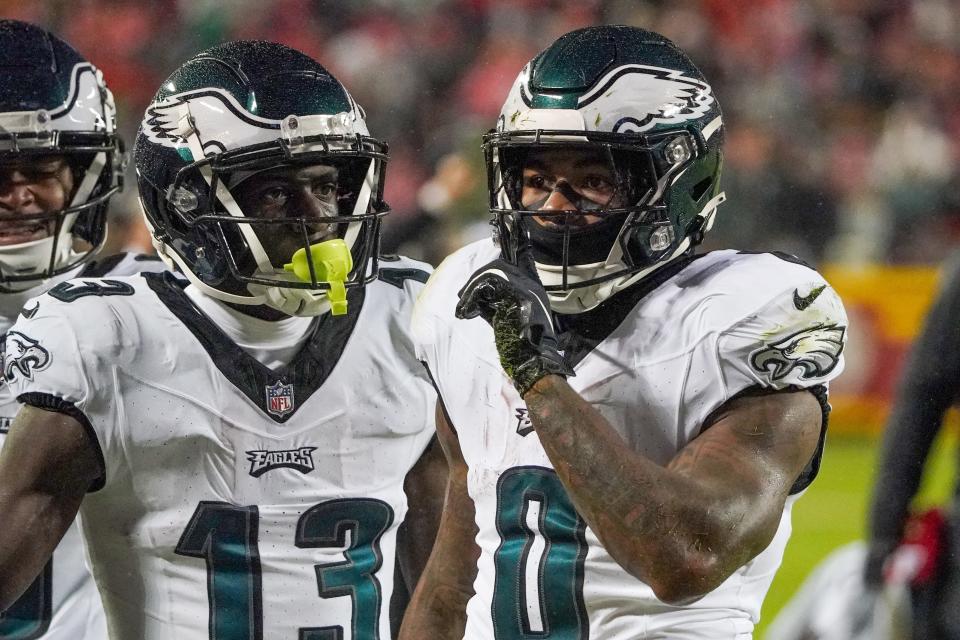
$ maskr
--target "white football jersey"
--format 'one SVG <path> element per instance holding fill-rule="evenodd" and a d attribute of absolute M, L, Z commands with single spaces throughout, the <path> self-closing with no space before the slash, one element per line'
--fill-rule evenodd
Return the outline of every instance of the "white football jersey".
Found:
<path fill-rule="evenodd" d="M 498 256 L 498 249 L 488 240 L 472 244 L 452 255 L 437 269 L 417 303 L 412 324 L 419 357 L 428 365 L 455 428 L 468 468 L 468 490 L 475 504 L 481 557 L 464 636 L 472 640 L 561 639 L 623 640 L 641 638 L 750 638 L 761 604 L 779 564 L 790 532 L 790 509 L 796 497 L 789 498 L 778 531 L 769 546 L 712 592 L 691 606 L 677 607 L 661 603 L 647 585 L 628 574 L 610 556 L 573 507 L 527 416 L 526 407 L 499 364 L 492 329 L 483 319 L 457 320 L 454 315 L 458 292 L 474 271 Z M 847 317 L 837 296 L 816 271 L 773 255 L 717 251 L 698 257 L 637 300 L 623 320 L 577 360 L 569 384 L 607 418 L 629 447 L 663 466 L 696 436 L 710 413 L 745 388 L 820 387 L 841 372 Z M 820 457 L 816 458 L 795 486 L 797 493 L 813 478 Z"/>
<path fill-rule="evenodd" d="M 379 280 L 349 294 L 349 314 L 318 318 L 308 342 L 287 366 L 270 370 L 236 345 L 191 303 L 181 284 L 170 275 L 71 281 L 70 289 L 40 297 L 34 317 L 21 319 L 8 333 L 5 365 L 20 400 L 69 413 L 85 424 L 101 448 L 105 480 L 86 497 L 81 508 L 82 526 L 107 615 L 111 637 L 124 640 L 389 639 L 397 533 L 407 509 L 403 480 L 432 438 L 435 392 L 414 353 L 408 327 L 413 301 L 427 276 L 426 265 L 405 260 L 383 269 Z"/>
<path fill-rule="evenodd" d="M 93 580 L 86 566 L 82 538 L 75 522 L 67 531 L 54 553 L 53 558 L 23 596 L 8 610 L 0 614 L 0 640 L 106 640 L 107 634 L 102 605 Z M 26 301 L 67 280 L 80 276 L 119 276 L 130 275 L 143 271 L 159 271 L 167 268 L 157 258 L 134 254 L 117 254 L 97 261 L 90 262 L 23 292 L 11 294 L 0 294 L 0 334 L 9 329 Z M 20 406 L 13 394 L 0 377 L 0 447 Z M 32 311 L 32 304 L 24 311 L 28 316 Z"/>

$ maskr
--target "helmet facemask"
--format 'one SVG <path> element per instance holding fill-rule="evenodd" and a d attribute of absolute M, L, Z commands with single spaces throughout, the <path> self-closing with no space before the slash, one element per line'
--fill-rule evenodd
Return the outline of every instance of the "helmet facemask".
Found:
<path fill-rule="evenodd" d="M 192 281 L 213 297 L 236 304 L 271 306 L 289 315 L 320 315 L 331 308 L 329 291 L 362 286 L 376 278 L 380 219 L 390 210 L 381 199 L 387 152 L 386 144 L 364 135 L 320 133 L 315 129 L 330 131 L 330 121 L 340 118 L 336 116 L 290 116 L 284 119 L 280 139 L 210 155 L 181 168 L 165 193 L 165 206 L 156 207 L 165 219 L 162 226 L 175 231 L 179 239 L 159 237 L 158 249 L 182 267 Z M 285 168 L 307 168 L 315 166 L 332 167 L 338 174 L 336 195 L 330 212 L 321 219 L 303 216 L 257 217 L 242 209 L 237 197 L 255 176 Z M 270 241 L 282 235 L 285 246 L 292 246 L 311 256 L 321 227 L 346 244 L 351 269 L 338 280 L 326 279 L 316 260 L 307 259 L 298 276 L 289 269 L 293 254 L 280 258 Z M 192 149 L 202 148 L 195 132 L 185 136 Z"/>
<path fill-rule="evenodd" d="M 122 142 L 113 129 L 114 110 L 112 97 L 102 82 L 102 75 L 88 63 L 76 64 L 72 72 L 74 90 L 79 96 L 69 100 L 66 106 L 52 112 L 46 110 L 9 112 L 0 112 L 0 163 L 26 168 L 50 158 L 62 158 L 72 171 L 73 187 L 64 207 L 56 210 L 25 214 L 13 213 L 10 217 L 20 222 L 47 226 L 48 234 L 44 237 L 26 242 L 0 246 L 0 292 L 7 293 L 26 290 L 43 280 L 68 272 L 90 259 L 99 251 L 106 239 L 106 218 L 109 199 L 122 188 L 124 157 Z M 81 127 L 89 130 L 72 130 Z"/>
<path fill-rule="evenodd" d="M 622 288 L 638 274 L 644 274 L 689 248 L 684 221 L 669 218 L 667 199 L 672 183 L 695 162 L 703 148 L 695 132 L 681 129 L 647 134 L 632 134 L 559 130 L 522 130 L 487 134 L 484 143 L 490 181 L 491 211 L 504 256 L 512 260 L 520 243 L 529 241 L 539 274 L 557 312 L 586 311 L 582 298 L 586 288 Z M 549 192 L 560 191 L 571 210 L 544 212 L 538 208 L 545 203 L 523 200 L 524 168 L 543 154 L 553 151 L 579 158 L 597 168 L 597 172 L 611 183 L 605 198 L 582 196 L 587 189 L 564 184 L 562 178 Z M 598 297 L 592 306 L 603 300 Z"/>

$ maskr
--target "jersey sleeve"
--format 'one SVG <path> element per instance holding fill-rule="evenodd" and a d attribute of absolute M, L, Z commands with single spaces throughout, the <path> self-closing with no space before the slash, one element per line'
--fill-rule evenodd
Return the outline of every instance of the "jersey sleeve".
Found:
<path fill-rule="evenodd" d="M 29 319 L 22 314 L 6 336 L 4 344 L 4 376 L 15 397 L 45 395 L 54 397 L 82 408 L 91 397 L 91 386 L 88 380 L 80 352 L 81 345 L 70 322 L 63 315 L 50 311 L 47 296 L 42 296 L 27 303 L 25 309 L 35 305 L 36 311 Z"/>
<path fill-rule="evenodd" d="M 843 351 L 848 329 L 846 313 L 836 292 L 818 276 L 781 291 L 772 298 L 719 334 L 717 342 L 717 355 L 728 398 L 747 388 L 755 386 L 771 389 L 784 389 L 790 387 L 808 388 L 823 385 L 840 374 L 844 367 Z"/>
<path fill-rule="evenodd" d="M 122 347 L 116 335 L 116 316 L 106 308 L 99 308 L 82 300 L 69 303 L 60 302 L 47 294 L 29 301 L 24 308 L 30 312 L 23 313 L 4 338 L 3 368 L 4 378 L 12 393 L 20 403 L 60 412 L 73 417 L 84 427 L 105 463 L 106 473 L 110 475 L 109 450 L 114 439 L 114 401 L 112 389 L 111 362 Z"/>
<path fill-rule="evenodd" d="M 838 295 L 816 272 L 810 271 L 810 277 L 800 281 L 795 280 L 785 289 L 777 288 L 777 293 L 743 316 L 719 334 L 716 344 L 718 364 L 724 387 L 721 395 L 724 401 L 751 387 L 779 390 L 794 388 L 809 388 L 820 404 L 823 416 L 819 441 L 815 452 L 792 486 L 789 493 L 796 494 L 807 488 L 818 474 L 824 445 L 829 411 L 826 388 L 829 381 L 839 376 L 844 367 L 843 352 L 848 330 L 847 317 Z"/>

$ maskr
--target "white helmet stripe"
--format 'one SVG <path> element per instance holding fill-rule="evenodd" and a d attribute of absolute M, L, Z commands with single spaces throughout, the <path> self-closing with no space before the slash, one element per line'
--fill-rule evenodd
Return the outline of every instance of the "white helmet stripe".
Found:
<path fill-rule="evenodd" d="M 251 225 L 238 225 L 237 226 L 251 250 L 259 270 L 266 273 L 276 272 Z M 218 180 L 216 188 L 216 196 L 223 205 L 228 214 L 234 217 L 241 218 L 246 217 L 223 182 Z M 203 144 L 195 128 L 191 128 L 188 134 L 184 136 L 188 146 L 195 160 L 199 160 L 204 158 Z M 213 173 L 209 164 L 204 164 L 198 168 L 207 185 L 213 187 Z M 185 114 L 181 116 L 180 122 L 184 122 L 184 115 L 189 120 L 190 104 L 184 104 Z"/>

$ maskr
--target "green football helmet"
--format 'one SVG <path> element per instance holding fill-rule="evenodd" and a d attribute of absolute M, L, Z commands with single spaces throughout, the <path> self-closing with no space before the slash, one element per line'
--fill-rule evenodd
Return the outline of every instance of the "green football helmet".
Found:
<path fill-rule="evenodd" d="M 0 243 L 0 293 L 24 291 L 49 278 L 69 272 L 95 256 L 106 240 L 108 201 L 121 190 L 124 161 L 123 143 L 116 131 L 114 99 L 99 70 L 63 40 L 40 27 L 16 20 L 0 20 L 0 164 L 27 163 L 52 156 L 64 158 L 72 170 L 75 186 L 63 208 L 52 211 L 16 215 L 21 224 L 51 229 L 45 237 L 28 241 Z M 2 216 L 10 216 L 4 207 L 0 207 Z"/>
<path fill-rule="evenodd" d="M 723 131 L 720 108 L 712 89 L 687 55 L 668 39 L 655 33 L 627 26 L 597 26 L 566 33 L 526 65 L 511 88 L 494 131 L 484 137 L 492 221 L 504 258 L 514 260 L 520 243 L 530 242 L 537 270 L 557 313 L 585 312 L 691 250 L 712 226 L 716 210 L 725 197 L 720 189 Z M 551 150 L 580 154 L 604 165 L 615 194 L 599 204 L 581 196 L 562 181 L 543 192 L 562 191 L 572 205 L 572 211 L 548 212 L 540 209 L 544 201 L 523 204 L 524 170 L 530 161 Z"/>
<path fill-rule="evenodd" d="M 377 277 L 381 219 L 390 210 L 382 197 L 388 148 L 385 142 L 369 136 L 363 111 L 340 82 L 315 60 L 282 44 L 257 41 L 238 41 L 221 44 L 199 53 L 175 70 L 159 89 L 142 121 L 134 152 L 141 201 L 157 252 L 207 295 L 237 305 L 266 305 L 289 315 L 314 316 L 334 310 L 344 301 L 345 289 L 362 287 Z M 336 248 L 314 240 L 316 221 L 302 215 L 262 218 L 241 208 L 238 192 L 245 179 L 263 172 L 316 165 L 335 166 L 339 175 L 334 204 L 325 220 L 338 228 L 335 244 L 345 248 L 337 267 L 328 267 L 322 255 Z M 281 235 L 297 239 L 299 250 L 281 260 L 271 256 L 267 244 Z"/>

